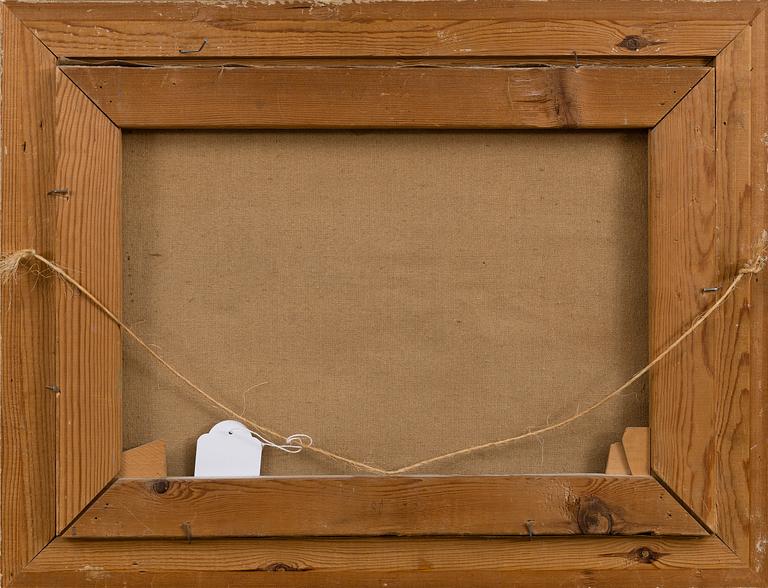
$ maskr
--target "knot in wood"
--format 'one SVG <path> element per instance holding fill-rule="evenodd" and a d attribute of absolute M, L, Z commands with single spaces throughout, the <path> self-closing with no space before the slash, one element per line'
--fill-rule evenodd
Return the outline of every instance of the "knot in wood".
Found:
<path fill-rule="evenodd" d="M 310 568 L 305 567 L 282 562 L 276 562 L 270 564 L 262 569 L 273 572 L 280 571 L 295 572 L 306 571 Z"/>
<path fill-rule="evenodd" d="M 631 552 L 634 559 L 641 563 L 651 563 L 657 560 L 661 555 L 660 553 L 656 552 L 649 547 L 640 547 Z"/>
<path fill-rule="evenodd" d="M 612 533 L 613 523 L 613 516 L 607 505 L 597 497 L 589 496 L 579 500 L 577 515 L 577 522 L 581 533 L 593 535 L 606 535 Z"/>
<path fill-rule="evenodd" d="M 161 479 L 155 480 L 152 484 L 152 491 L 157 494 L 163 494 L 167 492 L 170 488 L 170 484 L 168 480 Z"/>
<path fill-rule="evenodd" d="M 658 43 L 637 35 L 628 35 L 618 44 L 618 48 L 619 47 L 632 51 L 637 51 L 645 47 L 656 44 Z"/>

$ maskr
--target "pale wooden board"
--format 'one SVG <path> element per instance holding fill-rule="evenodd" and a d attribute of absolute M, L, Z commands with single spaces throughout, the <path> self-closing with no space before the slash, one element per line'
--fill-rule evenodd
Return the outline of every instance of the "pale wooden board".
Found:
<path fill-rule="evenodd" d="M 715 118 L 714 114 L 715 76 L 711 74 L 703 79 L 649 135 L 649 190 L 650 352 L 653 357 L 668 346 L 702 312 L 715 300 L 714 294 L 701 292 L 703 288 L 721 285 L 716 252 L 717 221 L 715 183 Z M 713 404 L 716 382 L 713 358 L 716 351 L 716 327 L 711 322 L 695 332 L 651 372 L 650 415 L 652 469 L 690 508 L 706 521 L 710 521 L 715 497 L 713 493 L 716 457 L 711 447 Z"/>
<path fill-rule="evenodd" d="M 699 535 L 707 533 L 653 478 L 593 476 L 492 476 L 259 478 L 236 480 L 207 480 L 180 478 L 161 480 L 117 480 L 65 533 L 69 538 L 166 538 L 264 536 L 452 535 L 528 535 L 528 521 L 534 535 L 643 534 Z"/>
<path fill-rule="evenodd" d="M 750 506 L 749 479 L 750 412 L 761 408 L 750 403 L 751 388 L 750 371 L 751 301 L 749 284 L 737 290 L 716 316 L 717 344 L 716 386 L 718 393 L 711 418 L 712 428 L 712 444 L 710 450 L 716 460 L 712 492 L 715 504 L 715 515 L 708 521 L 715 532 L 744 559 L 748 556 Z M 751 71 L 751 28 L 747 27 L 716 59 L 716 97 L 718 224 L 720 231 L 716 252 L 720 269 L 721 283 L 725 284 L 754 253 L 753 248 L 761 232 L 752 229 L 752 201 L 765 195 L 752 192 L 751 163 Z"/>
<path fill-rule="evenodd" d="M 629 475 L 631 474 L 624 448 L 621 442 L 615 442 L 610 445 L 605 472 L 606 475 Z"/>
<path fill-rule="evenodd" d="M 166 451 L 165 441 L 161 440 L 157 440 L 152 442 L 124 451 L 122 455 L 121 466 L 118 475 L 121 478 L 148 478 L 152 477 L 157 478 L 167 476 Z"/>
<path fill-rule="evenodd" d="M 207 38 L 203 51 L 191 56 L 377 56 L 572 55 L 575 50 L 584 55 L 714 55 L 732 39 L 757 11 L 753 1 L 712 7 L 699 3 L 670 8 L 659 2 L 634 8 L 626 2 L 554 2 L 543 8 L 533 2 L 504 3 L 491 0 L 464 5 L 447 2 L 425 2 L 357 3 L 352 6 L 275 4 L 234 7 L 191 3 L 171 10 L 149 4 L 123 3 L 86 3 L 29 5 L 13 2 L 13 8 L 58 56 L 180 56 L 179 50 L 197 50 Z M 658 15 L 669 14 L 666 21 Z"/>
<path fill-rule="evenodd" d="M 118 472 L 122 452 L 121 337 L 119 327 L 84 297 L 74 292 L 62 281 L 57 286 L 57 384 L 61 391 L 58 396 L 57 529 L 62 530 Z M 120 187 L 122 164 L 120 130 L 64 75 L 57 73 L 56 188 L 69 190 L 67 195 L 56 197 L 55 260 L 117 315 L 121 313 L 122 284 L 121 203 Z"/>
<path fill-rule="evenodd" d="M 645 476 L 650 475 L 649 458 L 649 431 L 648 427 L 628 427 L 625 432 L 622 438 L 622 444 L 630 471 L 632 475 L 641 476 Z"/>
<path fill-rule="evenodd" d="M 259 128 L 440 127 L 463 128 L 633 128 L 654 126 L 709 69 L 700 67 L 609 67 L 477 68 L 307 67 L 235 68 L 167 67 L 145 68 L 68 66 L 61 69 L 119 126 L 134 128 Z M 642 86 L 643 92 L 626 91 Z"/>
<path fill-rule="evenodd" d="M 3 585 L 7 585 L 25 563 L 42 549 L 54 534 L 55 492 L 54 479 L 56 419 L 56 395 L 45 386 L 53 385 L 53 354 L 54 332 L 52 284 L 34 273 L 22 272 L 7 286 L 3 287 L 0 299 L 0 316 L 2 348 L 2 388 L 0 392 L 0 470 L 2 474 L 0 497 L 1 572 Z M 10 252 L 25 248 L 35 248 L 44 255 L 51 255 L 53 244 L 52 230 L 53 202 L 45 193 L 52 187 L 54 176 L 54 135 L 55 57 L 26 30 L 5 6 L 0 6 L 2 29 L 2 113 L 1 128 L 2 193 L 0 229 L 0 252 Z"/>

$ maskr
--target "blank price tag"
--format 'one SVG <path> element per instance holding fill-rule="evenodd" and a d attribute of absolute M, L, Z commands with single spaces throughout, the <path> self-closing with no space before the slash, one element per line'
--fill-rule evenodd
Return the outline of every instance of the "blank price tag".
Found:
<path fill-rule="evenodd" d="M 241 423 L 231 420 L 227 420 L 214 425 L 208 433 L 202 435 L 198 438 L 195 465 L 195 477 L 222 477 L 235 478 L 260 476 L 261 457 L 263 445 L 260 440 L 252 436 L 251 432 Z"/>

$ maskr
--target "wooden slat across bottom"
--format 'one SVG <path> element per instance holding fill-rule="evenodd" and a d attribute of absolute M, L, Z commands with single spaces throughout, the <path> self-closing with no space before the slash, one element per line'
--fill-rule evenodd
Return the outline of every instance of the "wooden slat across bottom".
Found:
<path fill-rule="evenodd" d="M 580 475 L 557 476 L 479 476 L 254 478 L 241 480 L 174 478 L 151 480 L 116 480 L 66 532 L 67 538 L 156 538 L 300 536 L 461 535 L 703 535 L 707 533 L 652 477 Z"/>
<path fill-rule="evenodd" d="M 757 585 L 756 579 L 716 537 L 683 538 L 611 537 L 431 538 L 263 539 L 121 540 L 100 540 L 84 541 L 62 538 L 56 540 L 27 567 L 18 587 L 53 586 L 71 588 L 92 584 L 136 587 L 221 586 L 333 586 L 407 586 L 432 587 L 463 586 L 662 586 L 713 586 Z"/>

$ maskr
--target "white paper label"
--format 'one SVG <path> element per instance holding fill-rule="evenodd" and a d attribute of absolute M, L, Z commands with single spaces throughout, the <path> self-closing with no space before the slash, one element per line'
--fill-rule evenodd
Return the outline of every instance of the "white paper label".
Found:
<path fill-rule="evenodd" d="M 194 477 L 202 477 L 206 478 L 219 477 L 237 478 L 244 477 L 260 477 L 261 458 L 263 446 L 262 442 L 252 436 L 246 427 L 237 421 L 227 420 L 214 425 L 209 432 L 200 436 L 197 443 Z"/>

